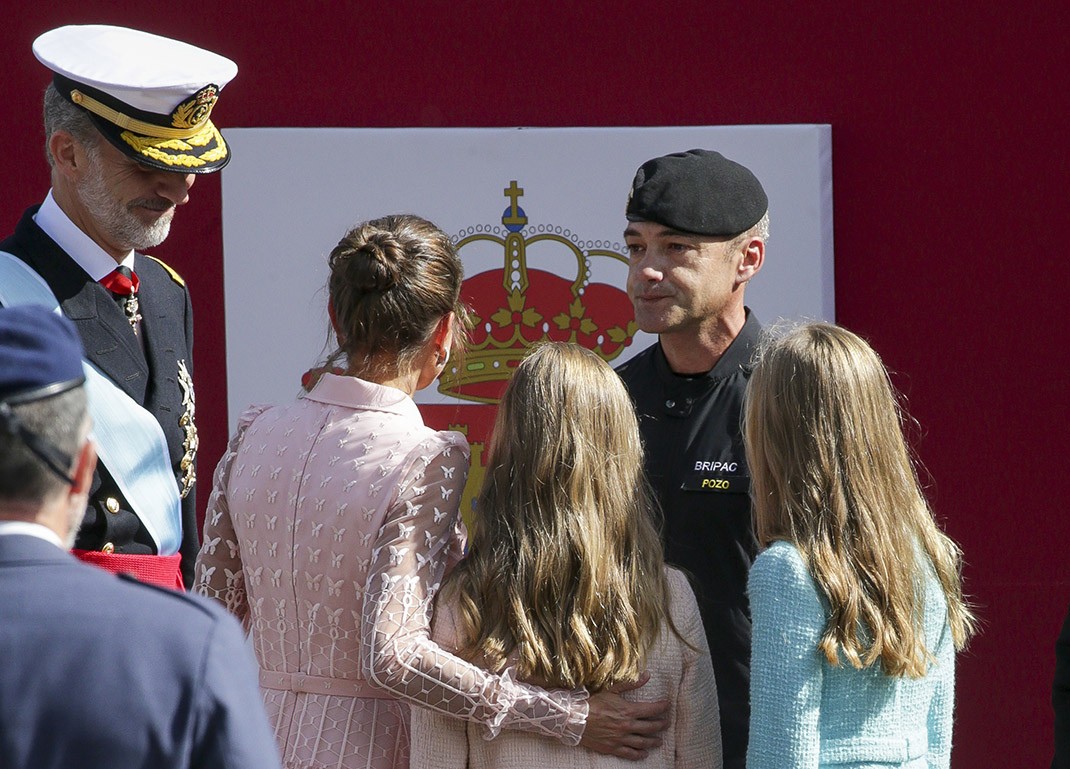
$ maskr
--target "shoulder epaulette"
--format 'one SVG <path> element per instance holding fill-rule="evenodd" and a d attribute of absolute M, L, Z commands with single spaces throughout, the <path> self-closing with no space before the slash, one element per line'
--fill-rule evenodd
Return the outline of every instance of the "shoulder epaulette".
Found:
<path fill-rule="evenodd" d="M 163 267 L 177 284 L 184 288 L 186 284 L 183 278 L 170 266 L 161 260 L 147 254 L 143 254 L 148 258 L 156 262 Z"/>

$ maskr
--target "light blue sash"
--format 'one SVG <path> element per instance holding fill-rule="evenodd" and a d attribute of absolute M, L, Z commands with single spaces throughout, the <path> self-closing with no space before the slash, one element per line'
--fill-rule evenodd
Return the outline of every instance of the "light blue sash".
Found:
<path fill-rule="evenodd" d="M 89 410 L 93 420 L 93 434 L 99 457 L 155 542 L 159 555 L 172 555 L 178 552 L 181 541 L 181 504 L 176 480 L 170 464 L 166 440 L 156 418 L 121 390 L 87 360 L 83 359 Z M 10 254 L 0 251 L 0 306 L 38 304 L 60 314 L 58 302 L 44 280 L 21 260 Z"/>

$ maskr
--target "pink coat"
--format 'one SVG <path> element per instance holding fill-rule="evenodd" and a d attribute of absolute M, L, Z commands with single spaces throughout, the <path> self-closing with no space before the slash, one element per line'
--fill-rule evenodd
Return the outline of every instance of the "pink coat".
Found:
<path fill-rule="evenodd" d="M 441 650 L 430 638 L 430 605 L 446 570 L 460 558 L 465 538 L 457 509 L 468 471 L 468 447 L 462 434 L 427 429 L 414 402 L 399 390 L 350 377 L 325 374 L 311 392 L 290 405 L 248 410 L 217 469 L 196 570 L 195 590 L 224 602 L 251 630 L 265 703 L 287 767 L 370 767 L 384 769 L 408 766 L 409 706 L 398 697 L 479 723 L 489 737 L 504 727 L 524 729 L 576 744 L 586 719 L 585 693 L 547 692 L 490 674 Z"/>

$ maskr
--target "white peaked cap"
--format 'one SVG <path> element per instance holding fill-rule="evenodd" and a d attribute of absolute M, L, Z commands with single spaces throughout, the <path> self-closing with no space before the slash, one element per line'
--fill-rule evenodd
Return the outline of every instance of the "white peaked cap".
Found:
<path fill-rule="evenodd" d="M 229 161 L 229 150 L 208 117 L 221 89 L 237 75 L 237 65 L 228 58 L 184 42 L 133 29 L 104 25 L 69 25 L 45 32 L 33 42 L 33 51 L 38 60 L 56 74 L 54 85 L 68 100 L 90 112 L 98 128 L 118 148 L 143 163 L 169 170 L 200 173 L 217 170 Z M 184 150 L 175 143 L 188 143 Z"/>

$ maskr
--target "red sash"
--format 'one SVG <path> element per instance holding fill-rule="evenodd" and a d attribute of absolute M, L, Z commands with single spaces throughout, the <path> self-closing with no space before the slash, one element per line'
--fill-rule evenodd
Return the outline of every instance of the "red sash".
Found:
<path fill-rule="evenodd" d="M 140 581 L 162 587 L 182 591 L 184 586 L 180 568 L 181 554 L 165 556 L 110 553 L 73 549 L 72 554 L 82 561 L 115 574 L 125 573 L 133 576 Z"/>

